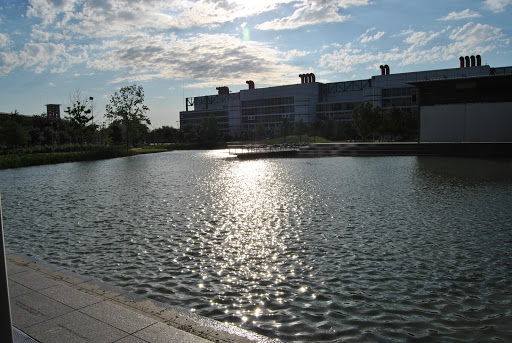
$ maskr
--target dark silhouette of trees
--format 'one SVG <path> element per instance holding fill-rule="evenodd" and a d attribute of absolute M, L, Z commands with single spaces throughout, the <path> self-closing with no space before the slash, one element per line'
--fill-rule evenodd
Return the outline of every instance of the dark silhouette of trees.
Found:
<path fill-rule="evenodd" d="M 133 85 L 122 87 L 119 92 L 116 92 L 111 96 L 110 103 L 106 105 L 106 111 L 105 115 L 108 119 L 115 120 L 119 120 L 124 129 L 126 141 L 126 149 L 128 149 L 132 140 L 137 136 L 137 131 L 140 131 L 140 124 L 151 124 L 150 119 L 146 116 L 146 112 L 150 110 L 144 103 L 144 91 L 142 86 Z"/>
<path fill-rule="evenodd" d="M 267 136 L 266 130 L 265 126 L 261 123 L 260 123 L 256 126 L 255 133 L 255 139 L 260 140 L 264 140 Z"/>
<path fill-rule="evenodd" d="M 392 108 L 384 112 L 378 107 L 374 107 L 369 103 L 364 103 L 353 110 L 353 125 L 358 134 L 364 139 L 374 139 L 379 136 L 381 140 L 399 140 L 416 138 L 419 134 L 418 115 L 417 111 L 412 112 L 397 108 Z"/>
<path fill-rule="evenodd" d="M 299 136 L 299 142 L 302 138 L 302 136 L 306 134 L 308 129 L 308 125 L 305 123 L 304 123 L 303 119 L 300 119 L 299 121 L 294 124 L 294 134 L 298 136 Z"/>
<path fill-rule="evenodd" d="M 162 126 L 161 128 L 157 128 L 149 132 L 149 142 L 154 143 L 176 143 L 180 141 L 179 132 L 179 130 L 169 126 Z"/>
<path fill-rule="evenodd" d="M 212 115 L 208 117 L 202 118 L 199 124 L 198 135 L 199 140 L 202 144 L 209 145 L 216 145 L 222 137 L 218 123 L 217 119 Z"/>
<path fill-rule="evenodd" d="M 10 114 L 8 119 L 1 122 L 0 129 L 0 144 L 3 144 L 9 147 L 13 147 L 26 145 L 29 141 L 29 135 L 20 123 L 20 119 L 17 110 Z"/>
<path fill-rule="evenodd" d="M 352 115 L 353 122 L 353 126 L 357 133 L 364 139 L 372 138 L 372 141 L 379 134 L 379 130 L 382 123 L 382 118 L 381 111 L 379 107 L 373 107 L 371 103 L 367 102 L 367 103 L 362 104 L 355 108 Z"/>
<path fill-rule="evenodd" d="M 78 139 L 80 146 L 83 146 L 84 141 L 84 137 L 89 134 L 94 134 L 95 129 L 90 123 L 93 118 L 91 114 L 91 109 L 92 105 L 88 99 L 84 98 L 79 90 L 72 96 L 70 96 L 70 106 L 67 106 L 64 112 L 68 114 L 71 125 L 73 128 Z"/>

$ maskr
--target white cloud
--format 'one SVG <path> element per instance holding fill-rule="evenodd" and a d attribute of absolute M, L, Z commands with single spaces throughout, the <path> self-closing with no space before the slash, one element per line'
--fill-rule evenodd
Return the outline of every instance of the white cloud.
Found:
<path fill-rule="evenodd" d="M 292 15 L 282 18 L 280 18 L 265 22 L 256 26 L 257 29 L 264 30 L 279 30 L 296 29 L 303 26 L 324 23 L 345 22 L 349 17 L 349 15 L 341 15 L 338 13 L 342 8 L 345 9 L 354 6 L 362 6 L 369 5 L 369 0 L 303 0 L 296 5 L 297 9 Z"/>
<path fill-rule="evenodd" d="M 161 0 L 30 0 L 27 12 L 28 17 L 41 18 L 43 27 L 53 24 L 55 27 L 68 28 L 70 32 L 102 38 L 149 29 L 165 30 L 170 29 L 183 29 L 203 26 L 214 27 L 241 18 L 249 17 L 276 9 L 280 5 L 294 0 L 262 0 L 254 1 L 232 0 L 200 0 L 196 1 L 178 0 L 171 1 Z"/>
<path fill-rule="evenodd" d="M 512 4 L 512 0 L 485 0 L 484 5 L 492 11 L 498 13 L 505 11 L 505 10 L 507 6 Z"/>
<path fill-rule="evenodd" d="M 31 33 L 30 37 L 35 41 L 44 42 L 60 40 L 64 40 L 66 38 L 64 34 L 52 32 L 45 31 L 41 30 L 36 27 L 34 27 Z"/>
<path fill-rule="evenodd" d="M 289 61 L 299 57 L 303 57 L 308 55 L 312 52 L 300 50 L 295 49 L 282 53 L 282 55 L 284 60 Z"/>
<path fill-rule="evenodd" d="M 455 65 L 458 56 L 470 54 L 482 54 L 510 44 L 510 40 L 503 35 L 501 29 L 484 24 L 469 23 L 451 30 L 445 29 L 435 32 L 413 32 L 409 30 L 401 33 L 408 36 L 404 41 L 410 45 L 403 48 L 394 46 L 391 50 L 371 53 L 366 50 L 362 50 L 348 44 L 340 49 L 322 56 L 319 63 L 320 67 L 339 72 L 347 73 L 365 66 L 371 69 L 378 70 L 378 65 L 385 63 L 389 64 L 394 63 L 401 66 L 453 60 Z M 439 38 L 436 45 L 432 45 L 434 38 Z"/>
<path fill-rule="evenodd" d="M 7 46 L 11 43 L 11 41 L 8 35 L 3 33 L 0 33 L 0 48 L 3 48 Z"/>
<path fill-rule="evenodd" d="M 449 37 L 449 38 L 459 42 L 461 42 L 469 46 L 476 46 L 482 44 L 495 44 L 499 41 L 508 42 L 508 39 L 506 39 L 502 32 L 502 29 L 484 24 L 470 22 L 462 27 L 454 29 Z"/>
<path fill-rule="evenodd" d="M 439 36 L 442 32 L 439 32 L 435 33 L 431 31 L 432 32 L 410 32 L 409 38 L 408 36 L 404 41 L 405 43 L 418 47 L 424 46 L 430 42 L 430 41 Z"/>
<path fill-rule="evenodd" d="M 472 11 L 468 9 L 465 10 L 460 12 L 451 12 L 446 16 L 439 19 L 437 20 L 444 21 L 459 20 L 466 19 L 470 19 L 480 17 L 482 15 L 477 12 Z"/>
<path fill-rule="evenodd" d="M 17 67 L 22 67 L 30 69 L 36 73 L 41 73 L 50 68 L 50 72 L 59 73 L 67 70 L 72 65 L 78 63 L 82 63 L 87 60 L 88 55 L 84 48 L 75 46 L 66 46 L 61 43 L 49 43 L 31 42 L 26 44 L 21 51 L 0 52 L 0 57 L 3 62 L 0 68 L 0 75 L 7 74 Z"/>
<path fill-rule="evenodd" d="M 285 64 L 288 57 L 265 44 L 254 42 L 244 42 L 235 35 L 221 34 L 201 34 L 183 39 L 173 35 L 154 35 L 141 34 L 127 37 L 119 41 L 112 41 L 110 50 L 93 60 L 88 62 L 88 67 L 92 69 L 109 71 L 114 70 L 122 70 L 129 73 L 129 76 L 114 80 L 114 82 L 139 81 L 148 80 L 153 78 L 180 79 L 190 78 L 200 80 L 203 84 L 211 85 L 220 83 L 233 84 L 239 84 L 248 79 L 252 79 L 261 84 L 279 84 L 283 82 L 283 75 L 292 75 L 300 72 L 299 69 Z M 296 57 L 301 52 L 291 52 Z"/>
<path fill-rule="evenodd" d="M 385 33 L 386 32 L 380 31 L 378 32 L 374 35 L 372 36 L 368 34 L 376 29 L 374 26 L 374 28 L 368 29 L 365 33 L 360 36 L 361 40 L 361 43 L 367 43 L 373 41 L 379 40 Z"/>

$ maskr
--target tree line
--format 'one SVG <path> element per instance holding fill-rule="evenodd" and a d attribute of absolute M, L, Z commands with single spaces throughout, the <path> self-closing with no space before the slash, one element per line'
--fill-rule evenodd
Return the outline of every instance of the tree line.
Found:
<path fill-rule="evenodd" d="M 0 145 L 7 147 L 32 146 L 72 145 L 123 145 L 127 148 L 144 143 L 187 143 L 202 147 L 216 147 L 233 140 L 250 141 L 281 137 L 296 136 L 322 137 L 330 141 L 363 140 L 410 140 L 418 137 L 418 114 L 394 108 L 384 111 L 365 102 L 353 110 L 352 121 L 318 120 L 310 124 L 303 121 L 291 122 L 286 118 L 277 128 L 271 130 L 259 123 L 254 130 L 246 131 L 237 136 L 233 136 L 221 131 L 215 116 L 203 118 L 198 124 L 187 124 L 178 129 L 168 126 L 149 130 L 150 120 L 146 114 L 150 109 L 144 104 L 144 91 L 142 86 L 132 85 L 120 89 L 112 95 L 105 109 L 105 117 L 109 120 L 109 125 L 94 123 L 92 113 L 92 98 L 87 99 L 78 91 L 70 97 L 69 105 L 63 111 L 68 115 L 63 118 L 49 117 L 43 114 L 30 117 L 20 115 L 17 111 L 0 115 Z"/>

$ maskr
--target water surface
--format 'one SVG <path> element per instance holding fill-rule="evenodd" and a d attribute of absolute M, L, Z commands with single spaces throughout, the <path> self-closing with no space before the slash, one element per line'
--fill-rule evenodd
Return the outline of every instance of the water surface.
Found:
<path fill-rule="evenodd" d="M 242 160 L 231 159 L 224 150 L 162 153 L 101 161 L 74 163 L 0 171 L 6 245 L 8 249 L 102 280 L 166 303 L 188 308 L 199 314 L 286 341 L 494 341 L 512 341 L 512 161 L 425 157 L 348 157 Z"/>

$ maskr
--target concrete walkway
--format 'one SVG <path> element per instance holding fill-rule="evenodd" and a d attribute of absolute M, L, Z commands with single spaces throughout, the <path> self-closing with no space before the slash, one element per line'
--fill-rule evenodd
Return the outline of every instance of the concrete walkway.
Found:
<path fill-rule="evenodd" d="M 153 343 L 168 342 L 200 343 L 207 342 L 276 342 L 267 338 L 233 326 L 195 315 L 187 311 L 178 309 L 131 294 L 119 288 L 45 265 L 14 254 L 7 254 L 7 263 L 11 309 L 13 326 L 42 343 L 97 342 L 138 343 L 149 342 Z"/>

